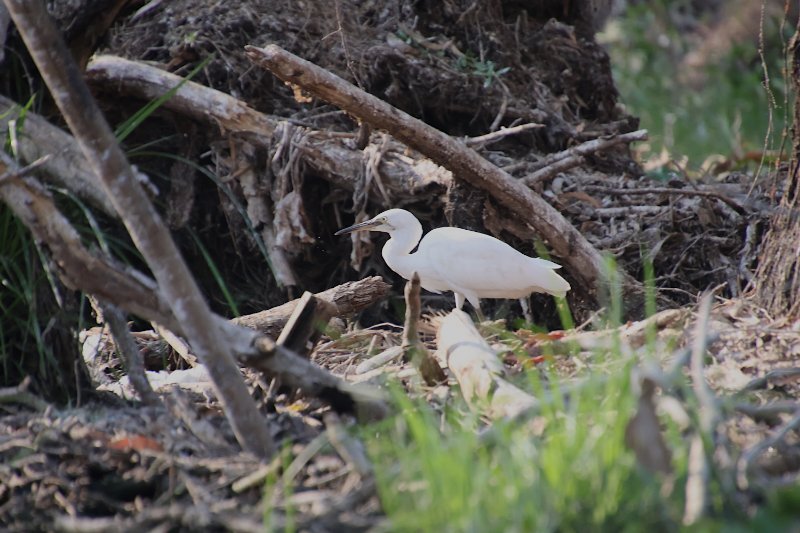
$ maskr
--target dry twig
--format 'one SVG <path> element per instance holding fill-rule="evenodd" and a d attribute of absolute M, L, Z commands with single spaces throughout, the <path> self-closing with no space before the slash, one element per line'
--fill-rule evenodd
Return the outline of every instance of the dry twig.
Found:
<path fill-rule="evenodd" d="M 506 128 L 505 128 L 486 134 L 465 139 L 464 143 L 469 146 L 482 145 L 501 140 L 509 136 L 514 135 L 533 129 L 544 127 L 542 124 L 534 123 L 528 123 Z"/>
<path fill-rule="evenodd" d="M 402 347 L 407 361 L 411 361 L 417 368 L 426 384 L 432 386 L 445 381 L 446 377 L 441 367 L 428 351 L 419 338 L 417 326 L 420 318 L 420 282 L 419 277 L 415 271 L 411 280 L 406 283 L 405 289 L 406 311 Z"/>
<path fill-rule="evenodd" d="M 780 443 L 785 440 L 788 435 L 800 428 L 800 409 L 798 409 L 792 418 L 770 437 L 760 442 L 744 452 L 737 463 L 737 485 L 742 490 L 746 490 L 749 485 L 748 474 L 754 461 L 763 453 L 767 450 L 776 446 Z"/>
<path fill-rule="evenodd" d="M 713 198 L 723 202 L 742 216 L 747 216 L 748 210 L 738 203 L 724 195 L 715 191 L 711 191 L 688 189 L 681 189 L 665 187 L 633 188 L 616 188 L 593 186 L 585 186 L 583 189 L 590 192 L 597 192 L 605 194 L 618 195 L 666 194 L 680 196 L 689 196 Z"/>
<path fill-rule="evenodd" d="M 150 405 L 160 405 L 159 397 L 154 391 L 146 376 L 143 357 L 141 352 L 128 328 L 125 316 L 116 306 L 104 302 L 101 306 L 104 321 L 108 324 L 118 350 L 127 367 L 128 375 L 131 384 L 143 403 Z"/>
<path fill-rule="evenodd" d="M 707 507 L 709 467 L 709 458 L 705 447 L 713 446 L 715 429 L 719 414 L 716 398 L 706 382 L 703 370 L 708 336 L 708 326 L 712 296 L 708 294 L 703 297 L 698 310 L 698 318 L 695 328 L 691 354 L 690 369 L 692 380 L 692 387 L 699 404 L 699 427 L 696 434 L 691 438 L 686 489 L 686 502 L 683 519 L 683 524 L 688 526 L 697 522 L 703 515 Z"/>

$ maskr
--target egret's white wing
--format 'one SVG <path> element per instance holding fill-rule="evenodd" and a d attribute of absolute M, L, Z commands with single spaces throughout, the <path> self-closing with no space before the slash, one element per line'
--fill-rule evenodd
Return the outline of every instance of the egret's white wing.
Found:
<path fill-rule="evenodd" d="M 547 260 L 530 258 L 503 242 L 490 236 L 457 228 L 440 228 L 432 231 L 422 240 L 418 253 L 424 254 L 437 277 L 445 281 L 451 286 L 451 290 L 461 290 L 474 293 L 479 297 L 496 297 L 515 298 L 529 293 L 533 286 L 549 291 L 553 283 L 552 275 L 558 277 L 552 270 L 560 266 Z M 558 287 L 557 293 L 565 289 Z"/>

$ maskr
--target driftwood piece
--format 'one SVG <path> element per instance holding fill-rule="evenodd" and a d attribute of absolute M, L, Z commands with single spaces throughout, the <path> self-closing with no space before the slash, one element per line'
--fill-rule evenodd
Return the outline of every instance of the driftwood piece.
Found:
<path fill-rule="evenodd" d="M 29 110 L 24 113 L 24 122 L 19 132 L 17 128 L 21 120 L 22 107 L 0 94 L 0 128 L 7 132 L 14 154 L 25 163 L 30 163 L 46 155 L 51 155 L 50 159 L 41 166 L 50 181 L 69 190 L 111 216 L 116 217 L 116 212 L 105 192 L 98 182 L 79 146 L 73 137 L 59 128 L 52 125 L 39 115 Z"/>
<path fill-rule="evenodd" d="M 97 56 L 90 61 L 86 73 L 89 83 L 98 90 L 105 86 L 113 87 L 116 94 L 124 94 L 150 101 L 157 98 L 184 82 L 174 95 L 162 106 L 198 121 L 218 126 L 221 134 L 234 133 L 255 144 L 269 148 L 279 124 L 287 119 L 262 114 L 234 97 L 183 78 L 147 64 L 112 56 Z M 323 178 L 344 189 L 354 191 L 360 187 L 365 170 L 365 158 L 360 150 L 354 150 L 352 136 L 308 129 L 301 142 L 292 147 L 302 152 L 306 164 Z M 404 154 L 404 148 L 399 144 L 381 158 L 380 167 L 382 181 L 394 202 L 399 206 L 418 199 L 420 194 L 435 198 L 440 197 L 451 177 L 451 173 L 427 159 L 411 158 Z M 380 193 L 374 186 L 368 192 L 373 199 L 381 201 Z"/>
<path fill-rule="evenodd" d="M 349 282 L 313 295 L 319 299 L 334 305 L 334 316 L 350 315 L 357 312 L 385 297 L 389 292 L 391 286 L 378 276 L 373 276 L 357 281 Z M 277 337 L 298 304 L 300 300 L 294 300 L 277 307 L 252 314 L 232 319 L 233 323 L 253 329 L 273 338 Z"/>
<path fill-rule="evenodd" d="M 321 333 L 321 328 L 327 325 L 328 321 L 336 312 L 335 306 L 331 303 L 316 297 L 311 293 L 306 291 L 299 300 L 277 340 L 278 344 L 302 356 L 307 357 Z"/>
<path fill-rule="evenodd" d="M 515 417 L 538 405 L 537 399 L 503 379 L 504 368 L 497 355 L 480 335 L 469 316 L 461 310 L 454 310 L 440 321 L 437 337 L 437 357 L 446 364 L 458 381 L 464 398 L 473 409 L 479 410 L 491 418 Z"/>
<path fill-rule="evenodd" d="M 419 338 L 417 325 L 420 319 L 420 282 L 418 274 L 415 272 L 411 280 L 407 281 L 404 292 L 406 304 L 405 324 L 404 325 L 402 347 L 406 361 L 410 361 L 415 365 L 426 384 L 432 386 L 445 381 L 446 377 L 439 363 L 428 351 Z"/>
<path fill-rule="evenodd" d="M 556 256 L 566 263 L 570 272 L 586 296 L 597 299 L 597 286 L 604 278 L 604 264 L 601 254 L 557 211 L 529 188 L 455 139 L 356 87 L 339 77 L 274 45 L 263 48 L 246 46 L 247 55 L 253 62 L 267 69 L 284 81 L 295 84 L 312 94 L 335 105 L 375 127 L 389 132 L 396 138 L 454 172 L 455 176 L 487 192 L 527 224 L 533 227 L 553 249 Z M 623 274 L 623 284 L 631 308 L 638 310 L 643 304 L 641 285 L 631 277 Z"/>

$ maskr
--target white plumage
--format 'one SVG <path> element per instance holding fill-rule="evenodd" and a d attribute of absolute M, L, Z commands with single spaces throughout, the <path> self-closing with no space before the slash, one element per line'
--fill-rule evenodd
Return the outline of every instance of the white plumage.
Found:
<path fill-rule="evenodd" d="M 457 306 L 460 310 L 466 298 L 477 310 L 480 298 L 522 298 L 534 292 L 548 293 L 555 296 L 564 296 L 570 289 L 569 283 L 554 271 L 561 265 L 542 259 L 526 256 L 502 241 L 487 235 L 463 229 L 450 227 L 433 229 L 420 241 L 423 231 L 420 223 L 410 212 L 400 209 L 390 209 L 367 221 L 339 230 L 336 235 L 358 231 L 370 230 L 389 233 L 391 238 L 383 247 L 382 255 L 388 266 L 407 280 L 412 278 L 414 271 L 419 275 L 421 287 L 432 292 L 453 291 Z M 415 253 L 411 253 L 418 242 L 419 246 Z"/>

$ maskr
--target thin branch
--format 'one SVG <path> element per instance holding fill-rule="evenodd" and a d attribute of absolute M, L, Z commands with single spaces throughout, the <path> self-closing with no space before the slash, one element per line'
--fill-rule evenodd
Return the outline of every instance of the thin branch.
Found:
<path fill-rule="evenodd" d="M 52 156 L 48 154 L 41 157 L 29 164 L 21 168 L 15 168 L 14 165 L 9 165 L 10 161 L 10 157 L 3 152 L 2 157 L 6 169 L 0 176 L 0 185 L 5 181 L 16 178 L 19 178 L 27 176 L 50 160 Z"/>
<path fill-rule="evenodd" d="M 27 375 L 19 385 L 11 387 L 0 388 L 0 404 L 11 403 L 16 403 L 26 405 L 38 411 L 44 411 L 49 405 L 46 401 L 28 391 L 30 384 L 30 377 Z"/>
<path fill-rule="evenodd" d="M 577 155 L 573 155 L 554 162 L 522 178 L 521 178 L 527 186 L 533 187 L 539 183 L 551 178 L 560 173 L 583 164 L 586 160 L 581 156 Z"/>
<path fill-rule="evenodd" d="M 537 173 L 543 172 L 546 168 L 568 158 L 578 156 L 586 156 L 609 148 L 619 144 L 646 140 L 648 136 L 647 130 L 637 130 L 637 131 L 589 140 L 581 144 L 547 156 L 537 164 L 541 167 L 532 174 L 522 178 L 521 181 L 527 185 L 532 185 L 538 180 Z"/>
<path fill-rule="evenodd" d="M 596 192 L 614 195 L 633 195 L 656 194 L 667 194 L 681 196 L 686 196 L 707 197 L 717 199 L 723 202 L 743 216 L 748 214 L 748 210 L 738 203 L 724 195 L 713 191 L 707 191 L 688 189 L 680 189 L 664 187 L 642 188 L 632 189 L 614 188 L 595 186 L 586 186 L 583 189 L 589 192 Z"/>
<path fill-rule="evenodd" d="M 544 127 L 544 125 L 536 123 L 527 123 L 498 130 L 487 134 L 465 139 L 465 144 L 469 146 L 481 145 L 501 140 L 508 136 L 515 135 L 530 130 Z"/>
<path fill-rule="evenodd" d="M 60 33 L 50 17 L 42 0 L 4 0 L 15 24 L 52 95 L 89 162 L 137 247 L 141 251 L 176 319 L 181 325 L 201 361 L 206 365 L 217 395 L 223 403 L 225 412 L 238 440 L 245 449 L 262 458 L 274 453 L 276 446 L 266 425 L 246 387 L 229 348 L 221 340 L 213 317 L 197 286 L 159 214 L 150 202 L 141 184 L 147 178 L 131 167 L 89 90 Z"/>
<path fill-rule="evenodd" d="M 776 446 L 780 443 L 785 440 L 790 433 L 796 431 L 800 428 L 800 410 L 797 410 L 792 418 L 770 437 L 761 441 L 744 452 L 737 463 L 737 485 L 742 490 L 746 490 L 749 485 L 748 476 L 752 463 L 763 453 L 767 450 Z"/>
<path fill-rule="evenodd" d="M 742 390 L 744 392 L 768 388 L 773 383 L 787 380 L 790 381 L 796 381 L 800 375 L 800 368 L 793 367 L 791 368 L 780 368 L 770 371 L 763 376 L 753 379 L 744 386 Z"/>
<path fill-rule="evenodd" d="M 108 325 L 118 350 L 126 365 L 130 382 L 142 401 L 148 405 L 159 405 L 160 401 L 158 396 L 154 391 L 146 375 L 145 370 L 143 356 L 128 328 L 124 313 L 114 305 L 107 303 L 101 303 L 103 318 Z"/>
<path fill-rule="evenodd" d="M 708 499 L 709 459 L 706 449 L 713 444 L 715 425 L 719 415 L 716 399 L 705 380 L 703 368 L 706 352 L 711 301 L 711 295 L 707 294 L 702 299 L 697 313 L 698 317 L 695 327 L 690 360 L 690 371 L 692 378 L 692 387 L 699 404 L 699 427 L 697 433 L 692 437 L 689 454 L 688 475 L 686 485 L 686 501 L 683 519 L 683 524 L 688 526 L 697 522 L 706 511 Z"/>

